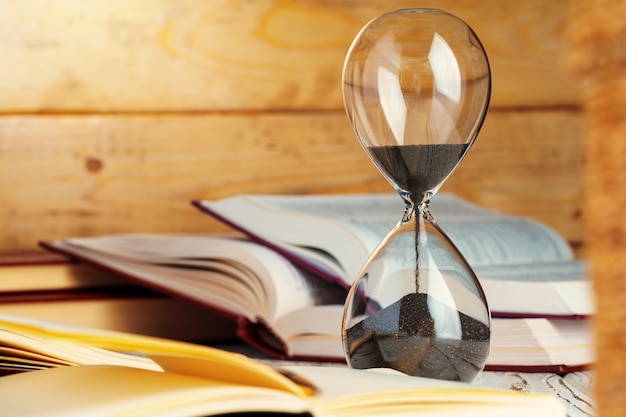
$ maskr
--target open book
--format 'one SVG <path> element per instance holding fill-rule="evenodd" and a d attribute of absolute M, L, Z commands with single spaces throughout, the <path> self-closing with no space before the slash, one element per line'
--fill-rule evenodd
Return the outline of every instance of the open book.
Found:
<path fill-rule="evenodd" d="M 590 283 L 586 278 L 583 262 L 575 260 L 568 242 L 550 228 L 530 219 L 498 213 L 470 203 L 450 194 L 442 193 L 433 198 L 430 207 L 433 215 L 473 268 L 483 287 L 493 316 L 590 316 L 594 311 Z M 216 201 L 194 201 L 195 206 L 260 243 L 277 251 L 296 263 L 349 289 L 369 255 L 401 217 L 403 205 L 396 193 L 378 194 L 282 196 L 256 195 L 243 195 Z"/>
<path fill-rule="evenodd" d="M 280 358 L 345 361 L 341 340 L 341 321 L 346 291 L 344 287 L 324 279 L 290 262 L 284 257 L 261 244 L 238 237 L 222 237 L 207 235 L 177 235 L 135 234 L 131 235 L 113 235 L 90 238 L 73 238 L 44 243 L 44 247 L 71 255 L 76 258 L 115 272 L 134 282 L 197 304 L 237 321 L 239 334 L 244 341 Z M 552 371 L 562 372 L 579 369 L 593 362 L 591 337 L 586 319 L 570 320 L 537 317 L 525 318 L 493 318 L 491 347 L 486 369 L 497 370 Z"/>
<path fill-rule="evenodd" d="M 84 354 L 93 358 L 89 363 L 60 364 L 44 369 L 18 373 L 0 378 L 0 401 L 3 415 L 27 417 L 76 416 L 161 416 L 176 417 L 221 415 L 239 413 L 282 413 L 287 415 L 334 416 L 361 415 L 424 415 L 459 416 L 566 416 L 565 406 L 554 396 L 484 388 L 466 384 L 407 376 L 388 370 L 356 370 L 343 367 L 288 366 L 274 367 L 257 362 L 240 355 L 206 347 L 128 334 L 59 327 L 54 325 L 16 320 L 8 316 L 0 316 L 0 339 L 2 346 L 21 340 L 12 350 L 47 358 L 73 361 L 70 355 L 60 353 L 74 351 L 76 357 Z M 120 354 L 130 358 L 126 364 L 118 363 Z M 36 389 L 36 401 L 30 400 Z M 119 353 L 133 349 L 133 354 Z"/>

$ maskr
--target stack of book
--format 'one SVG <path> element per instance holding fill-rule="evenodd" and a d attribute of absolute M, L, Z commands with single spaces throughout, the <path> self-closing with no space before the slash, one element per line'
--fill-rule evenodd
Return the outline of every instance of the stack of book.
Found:
<path fill-rule="evenodd" d="M 231 226 L 235 232 L 232 236 L 139 234 L 65 239 L 41 243 L 45 248 L 115 273 L 133 283 L 200 306 L 236 323 L 238 335 L 245 341 L 279 358 L 345 362 L 341 339 L 341 321 L 346 293 L 370 253 L 400 218 L 398 197 L 394 194 L 363 195 L 268 196 L 245 195 L 214 201 L 194 201 L 197 208 Z M 550 228 L 531 220 L 487 210 L 448 194 L 440 194 L 431 202 L 431 211 L 474 269 L 483 287 L 492 313 L 490 354 L 485 369 L 562 373 L 586 368 L 594 362 L 589 320 L 594 311 L 591 285 L 587 278 L 584 263 L 575 259 L 567 242 Z"/>
<path fill-rule="evenodd" d="M 44 319 L 81 326 L 193 341 L 209 341 L 223 338 L 230 339 L 235 337 L 235 327 L 230 321 L 194 305 L 122 279 L 118 275 L 87 264 L 73 261 L 67 257 L 47 251 L 26 251 L 0 254 L 0 314 L 7 314 L 36 319 Z M 181 321 L 187 325 L 181 326 Z"/>

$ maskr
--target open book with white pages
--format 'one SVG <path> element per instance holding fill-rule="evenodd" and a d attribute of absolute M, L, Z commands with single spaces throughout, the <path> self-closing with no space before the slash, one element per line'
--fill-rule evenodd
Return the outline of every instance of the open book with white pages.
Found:
<path fill-rule="evenodd" d="M 65 239 L 41 243 L 44 247 L 112 271 L 134 282 L 198 304 L 236 321 L 242 340 L 282 358 L 344 360 L 340 331 L 343 304 L 350 281 L 369 252 L 394 223 L 398 208 L 397 195 L 342 196 L 242 196 L 214 202 L 195 202 L 198 206 L 244 233 L 231 236 L 192 234 L 137 234 Z M 574 259 L 567 243 L 551 229 L 536 222 L 483 209 L 450 195 L 443 194 L 432 202 L 432 211 L 475 269 L 484 289 L 493 315 L 491 348 L 486 369 L 566 372 L 588 366 L 593 362 L 591 337 L 587 317 L 593 313 L 590 284 L 586 278 L 583 263 Z"/>
<path fill-rule="evenodd" d="M 504 214 L 478 206 L 448 193 L 441 193 L 430 202 L 431 212 L 474 269 L 486 293 L 492 313 L 497 316 L 582 316 L 591 315 L 594 310 L 589 281 L 586 276 L 584 262 L 574 259 L 571 248 L 565 239 L 548 226 L 527 218 Z M 246 235 L 252 239 L 274 249 L 298 264 L 345 287 L 349 288 L 367 258 L 401 216 L 402 205 L 398 195 L 391 193 L 375 194 L 286 196 L 282 195 L 242 195 L 215 201 L 193 201 L 196 207 Z"/>

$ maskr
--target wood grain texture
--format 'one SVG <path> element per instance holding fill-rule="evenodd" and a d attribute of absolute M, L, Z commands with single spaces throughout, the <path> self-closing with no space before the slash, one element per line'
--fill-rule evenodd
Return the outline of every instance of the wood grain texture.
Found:
<path fill-rule="evenodd" d="M 467 21 L 479 35 L 490 57 L 494 84 L 492 105 L 497 107 L 578 106 L 578 89 L 561 65 L 565 49 L 562 37 L 568 0 L 467 0 L 404 0 L 333 1 L 325 0 L 95 0 L 87 2 L 80 0 L 42 2 L 38 0 L 1 0 L 0 7 L 3 23 L 0 27 L 0 113 L 62 112 L 170 112 L 235 110 L 342 109 L 341 74 L 344 57 L 353 38 L 365 23 L 378 15 L 398 8 L 415 7 L 435 7 L 450 11 Z"/>
<path fill-rule="evenodd" d="M 572 0 L 570 20 L 571 66 L 583 88 L 584 100 L 584 114 L 587 124 L 585 151 L 586 161 L 583 179 L 584 189 L 584 207 L 590 215 L 586 219 L 584 229 L 589 246 L 588 256 L 597 308 L 594 329 L 597 363 L 595 368 L 597 379 L 594 389 L 599 417 L 613 417 L 624 416 L 626 409 L 626 294 L 626 222 L 624 216 L 626 176 L 626 141 L 626 50 L 623 45 L 626 34 L 626 3 L 602 0 L 591 2 Z"/>
<path fill-rule="evenodd" d="M 189 207 L 189 200 L 196 198 L 214 199 L 241 193 L 280 193 L 293 194 L 391 191 L 391 187 L 376 170 L 359 145 L 343 111 L 332 112 L 133 116 L 17 116 L 0 118 L 0 248 L 30 248 L 40 239 L 124 232 L 223 231 L 222 227 Z M 474 147 L 444 188 L 471 200 L 502 211 L 524 214 L 548 223 L 572 241 L 581 241 L 580 223 L 579 176 L 581 152 L 580 122 L 575 112 L 495 112 L 490 115 Z"/>
<path fill-rule="evenodd" d="M 109 0 L 48 2 L 0 0 L 0 12 L 6 24 L 0 25 L 0 187 L 0 251 L 32 248 L 39 239 L 138 231 L 219 231 L 222 227 L 189 207 L 192 198 L 218 198 L 240 193 L 326 193 L 382 191 L 391 189 L 361 151 L 342 108 L 340 72 L 347 49 L 361 25 L 377 15 L 401 7 L 439 7 L 461 16 L 477 31 L 489 54 L 493 72 L 493 97 L 490 112 L 477 144 L 444 189 L 489 207 L 546 221 L 573 242 L 582 243 L 580 196 L 582 124 L 579 117 L 577 86 L 570 81 L 559 63 L 566 50 L 562 39 L 568 1 L 467 0 L 414 1 L 240 0 Z"/>

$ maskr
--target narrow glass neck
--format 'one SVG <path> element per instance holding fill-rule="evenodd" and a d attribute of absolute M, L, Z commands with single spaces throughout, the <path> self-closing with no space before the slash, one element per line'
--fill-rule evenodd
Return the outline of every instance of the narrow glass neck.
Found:
<path fill-rule="evenodd" d="M 429 209 L 430 200 L 426 200 L 417 205 L 413 204 L 410 200 L 404 198 L 405 204 L 405 209 L 401 221 L 403 223 L 409 222 L 417 215 L 416 220 L 422 219 L 432 223 L 434 220 Z"/>

